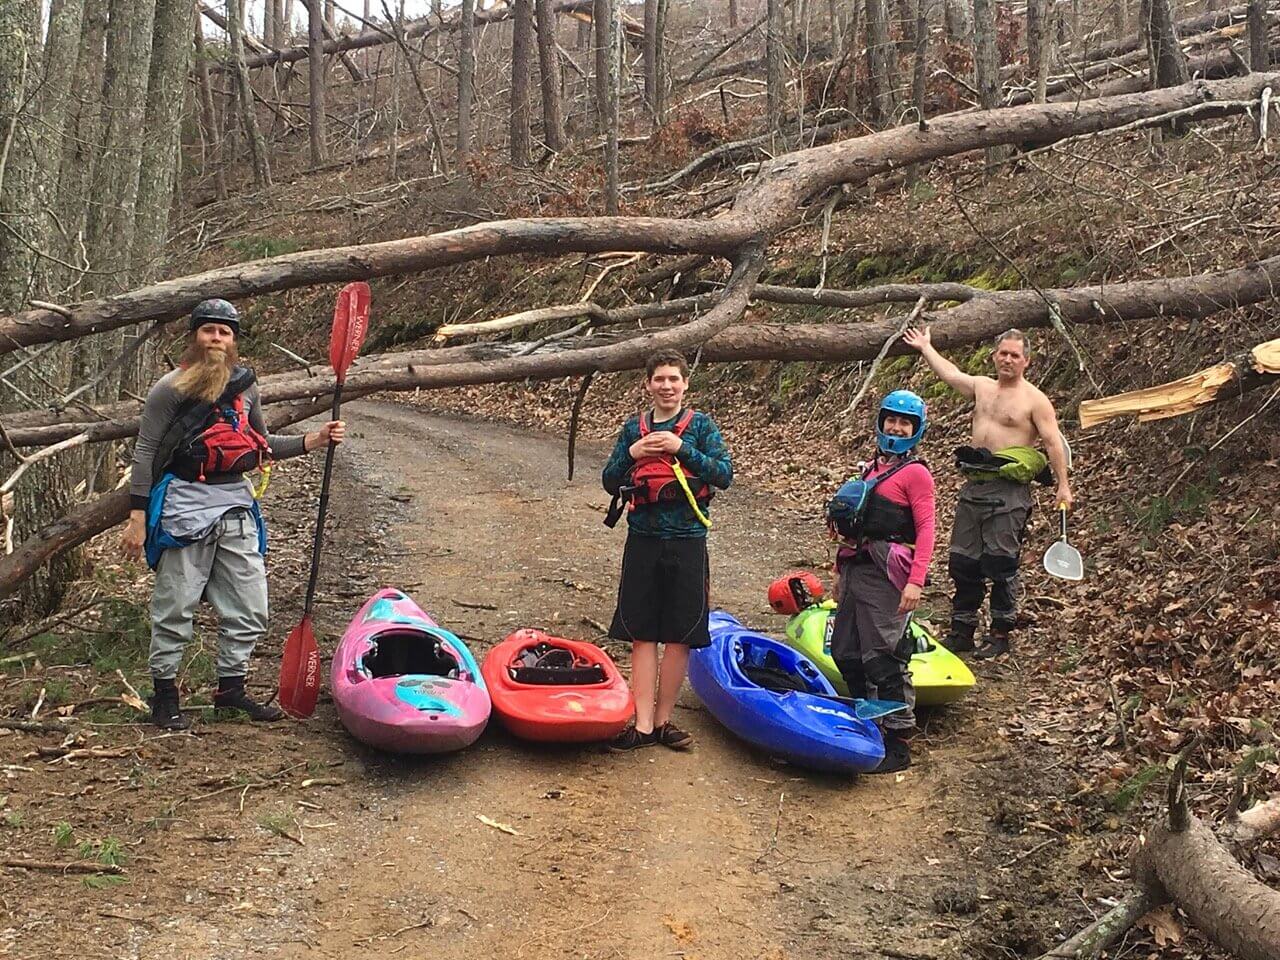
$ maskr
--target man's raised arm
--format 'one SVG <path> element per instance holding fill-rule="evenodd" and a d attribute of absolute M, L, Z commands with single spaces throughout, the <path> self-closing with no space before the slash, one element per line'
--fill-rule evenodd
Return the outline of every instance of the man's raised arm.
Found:
<path fill-rule="evenodd" d="M 963 372 L 953 363 L 941 355 L 931 344 L 931 333 L 929 327 L 907 329 L 902 336 L 903 342 L 920 353 L 933 371 L 942 381 L 969 399 L 975 398 L 975 377 Z"/>

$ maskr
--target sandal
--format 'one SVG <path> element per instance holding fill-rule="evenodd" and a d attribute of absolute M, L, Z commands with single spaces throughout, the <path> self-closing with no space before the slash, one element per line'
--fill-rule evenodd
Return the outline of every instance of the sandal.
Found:
<path fill-rule="evenodd" d="M 675 726 L 672 722 L 668 721 L 655 731 L 656 742 L 674 750 L 685 750 L 694 745 L 694 737 L 690 734 Z"/>

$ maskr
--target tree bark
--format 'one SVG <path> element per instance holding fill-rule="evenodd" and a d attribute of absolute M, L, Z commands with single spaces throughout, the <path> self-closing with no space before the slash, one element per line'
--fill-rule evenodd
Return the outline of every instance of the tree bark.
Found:
<path fill-rule="evenodd" d="M 973 26 L 972 5 L 972 0 L 945 0 L 945 7 L 944 11 L 946 36 L 950 42 L 968 46 L 972 43 Z"/>
<path fill-rule="evenodd" d="M 980 106 L 985 110 L 991 110 L 999 105 L 1000 85 L 1000 67 L 997 40 L 996 5 L 995 0 L 974 0 L 974 64 L 975 84 L 979 92 Z M 1007 154 L 1007 150 L 1000 148 L 992 148 L 987 151 L 987 164 L 992 166 L 1000 162 Z"/>
<path fill-rule="evenodd" d="M 1190 76 L 1186 57 L 1179 44 L 1169 0 L 1144 0 L 1147 14 L 1147 40 L 1151 67 L 1150 76 L 1153 87 L 1170 87 L 1186 83 Z"/>
<path fill-rule="evenodd" d="M 310 157 L 313 167 L 325 162 L 326 146 L 323 45 L 321 0 L 307 0 L 308 24 Z"/>
<path fill-rule="evenodd" d="M 466 171 L 471 152 L 472 134 L 472 108 L 474 97 L 475 58 L 474 53 L 474 0 L 461 0 L 459 40 L 459 69 L 457 83 L 458 98 L 457 165 L 460 170 Z"/>
<path fill-rule="evenodd" d="M 513 0 L 513 38 L 511 60 L 509 135 L 510 158 L 513 165 L 519 167 L 529 166 L 530 161 L 530 108 L 529 85 L 531 74 L 531 59 L 530 55 L 533 39 L 532 0 Z"/>
<path fill-rule="evenodd" d="M 766 0 L 767 7 L 766 54 L 766 70 L 767 122 L 770 135 L 776 135 L 781 129 L 784 118 L 786 95 L 783 72 L 785 49 L 783 13 L 785 0 Z"/>
<path fill-rule="evenodd" d="M 135 283 L 147 277 L 165 242 L 176 177 L 182 118 L 192 46 L 189 30 L 191 7 L 187 0 L 157 0 L 143 134 L 145 146 L 141 162 L 134 253 L 131 258 Z"/>
<path fill-rule="evenodd" d="M 1280 891 L 1269 888 L 1240 866 L 1203 822 L 1192 816 L 1185 830 L 1176 831 L 1164 823 L 1151 824 L 1143 833 L 1133 859 L 1135 877 L 1143 887 L 1162 891 L 1182 909 L 1199 930 L 1232 955 L 1244 960 L 1272 960 L 1280 955 Z"/>
<path fill-rule="evenodd" d="M 605 104 L 605 212 L 607 216 L 616 216 L 619 211 L 619 174 L 618 161 L 620 82 L 620 52 L 621 28 L 619 18 L 619 0 L 603 0 L 607 16 L 604 22 L 605 30 L 606 87 Z"/>
<path fill-rule="evenodd" d="M 598 132 L 607 134 L 608 126 L 607 120 L 610 95 L 609 71 L 611 42 L 606 40 L 612 7 L 616 0 L 593 0 L 592 10 L 594 77 L 595 108 Z"/>
<path fill-rule="evenodd" d="M 921 132 L 926 129 L 925 104 L 926 95 L 930 0 L 916 0 L 915 13 L 916 17 L 913 79 L 912 86 L 912 100 Z"/>
<path fill-rule="evenodd" d="M 543 136 L 548 148 L 555 152 L 563 151 L 567 144 L 563 118 L 560 56 L 557 44 L 556 17 L 550 0 L 536 0 L 535 9 L 537 28 L 543 123 Z"/>
<path fill-rule="evenodd" d="M 243 15 L 242 0 L 227 0 L 229 30 L 228 39 L 230 53 L 235 67 L 234 78 L 242 121 L 249 147 L 255 182 L 259 188 L 271 186 L 270 162 L 265 141 L 257 121 L 255 99 L 250 77 L 244 61 L 243 40 L 239 24 Z"/>
<path fill-rule="evenodd" d="M 1266 0 L 1249 0 L 1247 7 L 1247 16 L 1250 58 L 1250 69 L 1256 72 L 1265 72 L 1270 65 L 1269 44 L 1267 33 Z"/>
<path fill-rule="evenodd" d="M 1026 21 L 1026 40 L 1028 56 L 1028 76 L 1034 83 L 1034 102 L 1043 103 L 1046 98 L 1050 56 L 1048 15 L 1050 8 L 1050 0 L 1027 0 Z"/>
<path fill-rule="evenodd" d="M 873 123 L 882 127 L 891 125 L 895 119 L 896 106 L 892 60 L 895 56 L 895 47 L 890 38 L 888 18 L 888 5 L 886 0 L 866 0 L 866 39 L 867 65 L 871 100 L 870 104 Z"/>
<path fill-rule="evenodd" d="M 131 274 L 129 256 L 133 243 L 143 139 L 137 135 L 144 121 L 155 9 L 155 0 L 111 0 L 107 36 L 107 55 L 103 91 L 103 130 L 101 159 L 96 170 L 93 192 L 94 202 L 89 205 L 86 242 L 92 267 L 123 279 Z M 116 281 L 99 277 L 94 283 L 101 293 L 114 286 Z"/>
<path fill-rule="evenodd" d="M 221 158 L 221 146 L 208 69 L 208 63 L 199 14 L 196 14 L 193 45 L 194 62 L 202 124 L 205 133 L 206 151 L 201 172 L 206 172 L 212 167 L 217 199 L 226 199 L 227 191 Z"/>
<path fill-rule="evenodd" d="M 731 29 L 739 26 L 739 15 L 738 0 L 728 0 L 728 24 Z"/>
<path fill-rule="evenodd" d="M 59 172 L 65 136 L 70 122 L 70 99 L 79 65 L 80 43 L 84 20 L 85 0 L 64 0 L 51 11 L 44 60 L 44 84 L 40 94 L 38 111 L 45 134 L 37 140 L 36 168 L 41 172 L 41 202 L 49 214 L 49 222 L 42 233 L 46 243 L 55 235 L 56 226 L 51 219 L 59 204 Z"/>

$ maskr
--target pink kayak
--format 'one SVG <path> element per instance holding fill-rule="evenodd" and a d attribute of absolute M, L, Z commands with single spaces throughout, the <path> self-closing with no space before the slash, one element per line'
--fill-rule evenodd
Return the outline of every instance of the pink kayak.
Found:
<path fill-rule="evenodd" d="M 339 644 L 332 661 L 331 690 L 342 723 L 356 739 L 383 750 L 408 753 L 442 753 L 466 748 L 480 736 L 490 716 L 491 702 L 477 663 L 464 642 L 440 626 L 400 590 L 385 588 L 369 599 L 350 623 Z"/>

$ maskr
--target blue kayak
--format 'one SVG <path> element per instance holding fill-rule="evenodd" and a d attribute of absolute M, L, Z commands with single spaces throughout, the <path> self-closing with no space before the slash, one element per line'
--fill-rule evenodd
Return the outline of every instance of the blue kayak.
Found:
<path fill-rule="evenodd" d="M 691 686 L 713 716 L 737 736 L 755 746 L 796 765 L 815 770 L 842 773 L 866 772 L 877 766 L 885 756 L 882 737 L 875 724 L 858 716 L 853 704 L 835 699 L 835 689 L 812 662 L 782 643 L 744 627 L 737 619 L 720 609 L 710 613 L 711 646 L 693 651 L 688 673 Z"/>

